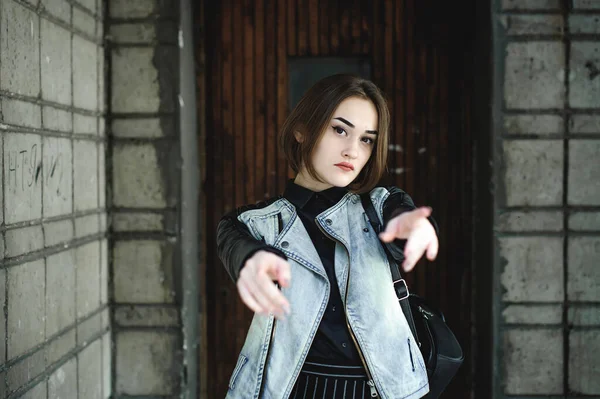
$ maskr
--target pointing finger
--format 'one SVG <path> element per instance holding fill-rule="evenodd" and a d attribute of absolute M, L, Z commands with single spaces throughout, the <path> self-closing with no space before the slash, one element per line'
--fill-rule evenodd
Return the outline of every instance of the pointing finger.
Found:
<path fill-rule="evenodd" d="M 413 222 L 419 219 L 424 217 L 426 218 L 430 216 L 432 212 L 432 208 L 427 206 L 423 206 L 425 207 L 420 207 L 410 212 L 410 216 L 411 222 Z"/>
<path fill-rule="evenodd" d="M 430 243 L 427 249 L 427 258 L 431 261 L 435 260 L 437 256 L 439 248 L 439 243 L 437 237 L 434 237 Z"/>
<path fill-rule="evenodd" d="M 408 239 L 406 243 L 404 253 L 405 257 L 405 261 L 403 263 L 403 267 L 406 271 L 410 271 L 422 256 L 425 251 L 427 243 L 420 234 L 412 234 Z"/>
<path fill-rule="evenodd" d="M 269 310 L 276 314 L 279 318 L 283 317 L 284 312 L 290 314 L 290 308 L 289 303 L 287 300 L 276 286 L 268 277 L 265 273 L 265 275 L 259 276 L 258 285 L 258 289 L 260 292 L 260 296 L 264 298 L 268 301 Z"/>
<path fill-rule="evenodd" d="M 388 224 L 386 227 L 385 231 L 379 234 L 380 239 L 385 242 L 389 242 L 393 241 L 396 237 L 397 235 L 397 231 L 400 220 L 399 218 L 393 218 Z"/>
<path fill-rule="evenodd" d="M 379 235 L 380 239 L 385 242 L 390 242 L 397 238 L 403 239 L 404 238 L 408 238 L 408 236 L 417 223 L 423 219 L 429 217 L 432 212 L 432 208 L 428 207 L 421 207 L 401 214 L 391 219 L 386 227 L 385 231 Z"/>
<path fill-rule="evenodd" d="M 282 287 L 289 287 L 291 278 L 291 274 L 290 267 L 289 263 L 283 260 L 279 260 L 277 264 L 276 276 L 277 280 Z"/>
<path fill-rule="evenodd" d="M 243 302 L 254 312 L 259 313 L 263 312 L 262 306 L 256 301 L 247 288 L 242 280 L 238 280 L 237 287 L 238 287 L 238 291 Z"/>

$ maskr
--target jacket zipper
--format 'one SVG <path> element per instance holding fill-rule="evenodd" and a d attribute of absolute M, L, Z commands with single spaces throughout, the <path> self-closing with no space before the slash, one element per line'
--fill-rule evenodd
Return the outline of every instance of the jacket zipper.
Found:
<path fill-rule="evenodd" d="M 348 279 L 347 277 L 344 305 L 344 310 L 346 318 L 346 323 L 352 339 L 354 343 L 364 367 L 368 377 L 367 385 L 369 386 L 370 390 L 370 395 L 373 399 L 379 396 L 376 389 L 372 375 L 368 367 L 365 359 L 348 319 L 347 309 L 346 308 L 349 282 L 350 278 L 350 261 L 348 264 Z M 326 233 L 317 221 L 315 220 L 316 224 L 323 233 L 335 241 L 339 243 L 345 248 L 348 255 L 348 259 L 350 259 L 350 255 L 345 245 L 340 242 Z"/>

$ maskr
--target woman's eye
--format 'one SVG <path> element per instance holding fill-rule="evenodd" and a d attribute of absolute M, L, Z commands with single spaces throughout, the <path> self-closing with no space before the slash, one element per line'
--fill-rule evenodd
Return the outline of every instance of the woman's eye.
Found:
<path fill-rule="evenodd" d="M 365 137 L 361 140 L 366 143 L 370 145 L 374 144 L 375 141 L 371 138 L 367 137 Z"/>
<path fill-rule="evenodd" d="M 347 132 L 342 128 L 338 126 L 333 126 L 334 131 L 338 134 L 343 134 Z"/>

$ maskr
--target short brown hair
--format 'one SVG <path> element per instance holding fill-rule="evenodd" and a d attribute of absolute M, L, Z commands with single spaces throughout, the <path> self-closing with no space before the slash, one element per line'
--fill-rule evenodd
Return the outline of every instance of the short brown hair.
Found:
<path fill-rule="evenodd" d="M 369 191 L 376 186 L 385 171 L 387 159 L 390 118 L 389 110 L 383 94 L 379 88 L 371 81 L 357 76 L 345 74 L 337 74 L 325 78 L 319 81 L 307 91 L 288 117 L 282 127 L 279 137 L 279 143 L 285 154 L 293 170 L 298 173 L 304 161 L 308 172 L 315 180 L 322 181 L 318 175 L 311 162 L 314 151 L 336 109 L 345 98 L 354 97 L 363 98 L 372 102 L 377 110 L 378 116 L 378 134 L 372 154 L 365 166 L 357 177 L 349 186 L 352 191 L 360 193 Z M 296 130 L 303 135 L 302 143 L 298 143 L 294 134 Z"/>

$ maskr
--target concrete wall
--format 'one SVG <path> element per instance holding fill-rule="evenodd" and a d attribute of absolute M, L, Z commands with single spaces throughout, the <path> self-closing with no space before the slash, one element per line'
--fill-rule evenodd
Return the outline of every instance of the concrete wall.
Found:
<path fill-rule="evenodd" d="M 180 313 L 180 290 L 178 206 L 180 196 L 178 112 L 179 67 L 178 26 L 178 1 L 136 0 L 108 0 L 108 27 L 110 79 L 109 89 L 110 169 L 112 193 L 110 210 L 112 218 L 111 248 L 113 257 L 111 266 L 113 281 L 110 294 L 114 302 L 115 371 L 114 387 L 115 397 L 139 395 L 158 397 L 180 397 L 183 352 Z"/>
<path fill-rule="evenodd" d="M 495 152 L 495 305 L 495 397 L 575 397 L 579 395 L 600 396 L 600 272 L 598 262 L 600 255 L 600 2 L 592 0 L 496 0 L 493 14 L 496 76 L 494 86 L 496 91 L 494 148 Z M 564 4 L 571 4 L 573 9 L 564 9 Z"/>
<path fill-rule="evenodd" d="M 102 10 L 97 0 L 0 0 L 0 144 L 2 148 L 2 174 L 0 182 L 1 234 L 0 302 L 4 310 L 0 314 L 0 397 L 57 398 L 104 398 L 110 395 L 111 350 L 107 288 L 107 257 L 104 156 L 105 152 L 104 85 L 104 49 L 102 43 Z"/>

